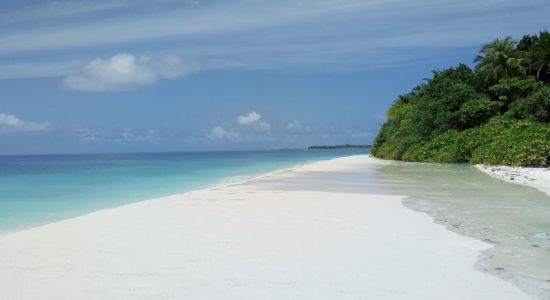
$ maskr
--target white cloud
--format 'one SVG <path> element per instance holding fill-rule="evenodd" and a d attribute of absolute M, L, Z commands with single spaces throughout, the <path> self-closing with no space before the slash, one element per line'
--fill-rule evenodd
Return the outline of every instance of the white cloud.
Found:
<path fill-rule="evenodd" d="M 238 121 L 240 125 L 249 125 L 253 124 L 257 122 L 261 119 L 262 116 L 254 111 L 252 111 L 246 115 L 238 117 Z"/>
<path fill-rule="evenodd" d="M 267 122 L 261 121 L 263 122 L 258 122 L 257 126 L 255 128 L 259 131 L 269 131 L 271 129 L 271 125 Z"/>
<path fill-rule="evenodd" d="M 292 133 L 308 133 L 312 131 L 312 129 L 309 125 L 305 125 L 298 121 L 294 120 L 292 121 L 291 121 L 286 125 L 285 130 Z"/>
<path fill-rule="evenodd" d="M 435 54 L 446 56 L 450 47 L 477 47 L 491 39 L 505 35 L 520 36 L 526 33 L 533 33 L 545 27 L 549 5 L 549 0 L 489 0 L 485 1 L 425 0 L 406 1 L 392 0 L 312 0 L 250 1 L 244 0 L 222 1 L 170 0 L 157 1 L 135 0 L 103 0 L 93 1 L 75 0 L 71 1 L 43 1 L 39 4 L 0 8 L 0 24 L 7 22 L 0 37 L 0 78 L 15 78 L 45 76 L 66 76 L 73 61 L 90 60 L 85 55 L 103 55 L 105 49 L 115 49 L 129 45 L 147 48 L 150 53 L 161 55 L 167 51 L 199 60 L 202 68 L 247 68 L 268 69 L 307 66 L 325 70 L 377 68 L 390 66 L 401 67 L 406 63 L 433 60 Z M 61 57 L 51 50 L 64 51 Z M 28 53 L 22 56 L 17 53 Z"/>
<path fill-rule="evenodd" d="M 24 7 L 19 11 L 11 11 L 11 15 L 5 11 L 0 13 L 2 18 L 0 22 L 6 24 L 30 21 L 41 21 L 51 19 L 76 16 L 86 14 L 96 13 L 123 7 L 123 1 L 114 1 L 106 2 L 96 1 L 92 2 L 80 1 L 53 1 L 55 2 L 32 4 Z"/>
<path fill-rule="evenodd" d="M 211 129 L 211 135 L 212 137 L 217 139 L 221 139 L 225 137 L 226 133 L 225 129 L 219 126 L 216 126 Z"/>
<path fill-rule="evenodd" d="M 102 139 L 102 136 L 98 131 L 78 126 L 73 131 L 73 133 L 83 140 L 90 142 L 98 141 Z"/>
<path fill-rule="evenodd" d="M 127 128 L 106 130 L 100 131 L 80 126 L 75 127 L 72 132 L 81 139 L 87 142 L 106 142 L 129 143 L 135 142 L 137 143 L 150 141 L 154 139 L 156 134 L 155 130 L 148 128 L 143 129 L 137 128 Z"/>
<path fill-rule="evenodd" d="M 389 26 L 424 31 L 429 27 L 417 25 L 419 19 L 423 25 L 430 16 L 437 23 L 439 16 L 458 16 L 468 20 L 481 16 L 490 24 L 499 14 L 490 15 L 483 13 L 505 8 L 517 15 L 527 10 L 541 25 L 544 15 L 540 10 L 545 7 L 546 0 L 533 0 L 528 3 L 518 0 L 488 0 L 481 4 L 477 1 L 431 0 L 402 1 L 392 0 L 356 0 L 252 1 L 236 0 L 234 1 L 193 1 L 196 5 L 185 4 L 180 1 L 179 5 L 158 6 L 158 0 L 138 8 L 123 3 L 96 1 L 92 4 L 82 5 L 52 5 L 36 8 L 41 14 L 57 16 L 56 23 L 9 31 L 0 38 L 0 52 L 39 51 L 54 49 L 65 49 L 73 47 L 111 45 L 132 42 L 147 42 L 161 38 L 183 38 L 221 34 L 294 25 L 302 25 L 301 30 L 291 30 L 295 33 L 307 30 L 311 33 L 319 24 L 323 26 L 323 31 L 329 31 L 333 27 L 342 26 L 338 21 L 355 21 L 354 26 L 349 26 L 349 35 L 359 30 L 358 26 L 367 24 L 364 29 L 376 32 L 376 27 L 384 34 Z M 101 17 L 91 18 L 79 23 L 73 22 L 67 17 L 84 13 L 111 10 L 122 7 L 116 13 Z M 29 15 L 29 11 L 9 11 L 11 15 L 18 14 Z M 398 24 L 386 21 L 398 18 L 406 19 Z M 511 20 L 507 26 L 512 27 L 520 21 Z M 65 21 L 69 26 L 59 26 L 59 21 Z M 446 23 L 454 21 L 459 18 L 447 18 Z M 42 18 L 31 12 L 30 17 Z M 526 24 L 532 20 L 520 20 Z M 464 29 L 470 31 L 472 26 Z M 315 26 L 309 26 L 313 21 Z"/>
<path fill-rule="evenodd" d="M 131 54 L 125 53 L 119 53 L 107 59 L 96 58 L 89 63 L 78 73 L 71 75 L 65 77 L 62 82 L 66 88 L 83 91 L 95 91 L 99 92 L 124 90 L 151 84 L 162 78 L 172 78 L 192 72 L 195 68 L 191 65 L 185 65 L 178 56 L 168 56 L 158 59 L 154 59 L 144 56 L 137 57 Z"/>
<path fill-rule="evenodd" d="M 232 130 L 227 130 L 220 126 L 216 126 L 211 129 L 209 136 L 211 139 L 218 140 L 225 140 L 223 139 L 232 140 L 237 140 L 241 139 L 241 134 Z"/>
<path fill-rule="evenodd" d="M 52 60 L 48 62 L 39 61 L 41 62 L 27 60 L 23 61 L 12 61 L 0 64 L 0 68 L 3 72 L 0 72 L 0 79 L 27 78 L 54 77 L 61 77 L 79 70 L 85 64 L 81 60 L 67 60 L 56 61 Z"/>
<path fill-rule="evenodd" d="M 140 130 L 134 129 L 130 129 L 124 128 L 126 129 L 122 129 L 119 133 L 120 137 L 119 141 L 126 142 L 144 142 L 149 141 L 154 138 L 156 132 L 152 129 L 146 129 Z"/>
<path fill-rule="evenodd" d="M 50 128 L 50 123 L 46 122 L 39 123 L 35 122 L 24 121 L 13 115 L 8 114 L 0 113 L 0 132 L 26 131 L 42 131 L 46 130 Z"/>
<path fill-rule="evenodd" d="M 271 129 L 271 125 L 267 122 L 265 121 L 261 121 L 262 117 L 262 115 L 254 111 L 242 116 L 238 116 L 237 121 L 238 119 L 238 123 L 242 126 L 248 126 L 253 128 L 258 131 L 268 131 Z"/>
<path fill-rule="evenodd" d="M 120 13 L 101 18 L 94 18 L 81 23 L 67 23 L 73 26 L 59 26 L 55 24 L 48 26 L 33 27 L 25 30 L 16 30 L 3 35 L 0 39 L 0 52 L 14 52 L 30 49 L 34 51 L 58 49 L 65 49 L 73 47 L 111 45 L 132 42 L 145 42 L 162 38 L 181 38 L 233 32 L 302 22 L 307 19 L 353 11 L 358 8 L 378 7 L 378 2 L 373 5 L 368 1 L 344 0 L 340 1 L 324 0 L 309 0 L 304 3 L 288 0 L 276 3 L 269 1 L 260 1 L 254 2 L 238 0 L 239 1 L 220 1 L 216 3 L 198 3 L 198 5 L 185 5 L 162 7 L 155 7 L 156 2 L 149 6 L 149 12 L 143 12 L 137 15 L 133 9 L 122 10 Z M 106 9 L 90 7 L 88 11 Z M 74 14 L 69 10 L 69 14 Z"/>
<path fill-rule="evenodd" d="M 242 127 L 241 130 L 236 130 L 232 129 L 228 130 L 220 126 L 215 126 L 212 128 L 207 136 L 213 140 L 249 141 L 257 139 L 262 139 L 271 138 L 269 132 L 272 126 L 267 122 L 262 120 L 262 115 L 254 111 L 253 111 L 245 115 L 238 116 L 237 119 L 238 124 Z"/>

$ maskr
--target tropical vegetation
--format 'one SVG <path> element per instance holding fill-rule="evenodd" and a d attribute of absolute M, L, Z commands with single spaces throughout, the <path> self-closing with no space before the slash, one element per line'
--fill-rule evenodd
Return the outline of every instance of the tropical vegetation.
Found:
<path fill-rule="evenodd" d="M 387 112 L 387 119 L 374 141 L 372 147 L 372 152 L 376 157 L 398 160 L 455 163 L 479 163 L 499 165 L 550 167 L 550 32 L 544 31 L 536 35 L 527 35 L 517 42 L 511 38 L 497 39 L 483 46 L 475 60 L 474 70 L 463 63 L 455 67 L 433 72 L 433 77 L 415 88 L 408 94 L 399 96 Z"/>

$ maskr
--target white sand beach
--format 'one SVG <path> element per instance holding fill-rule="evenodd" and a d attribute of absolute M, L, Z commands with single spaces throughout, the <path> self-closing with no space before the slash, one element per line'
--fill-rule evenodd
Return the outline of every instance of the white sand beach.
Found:
<path fill-rule="evenodd" d="M 346 176 L 353 176 L 357 167 L 374 168 L 386 163 L 365 155 L 340 158 L 276 172 L 250 180 L 132 204 L 101 211 L 0 237 L 0 299 L 461 299 L 530 299 L 527 295 L 510 283 L 474 269 L 478 256 L 492 245 L 447 230 L 425 214 L 408 209 L 400 203 L 404 197 L 362 193 L 358 188 L 346 186 Z"/>
<path fill-rule="evenodd" d="M 533 187 L 545 193 L 550 196 L 550 168 L 534 168 L 522 167 L 500 166 L 492 166 L 479 164 L 475 166 L 481 171 L 493 177 L 504 181 L 528 186 Z"/>
<path fill-rule="evenodd" d="M 528 186 L 533 187 L 550 196 L 550 168 L 531 168 L 521 167 L 499 166 L 491 166 L 479 164 L 475 168 L 497 179 L 504 181 Z"/>

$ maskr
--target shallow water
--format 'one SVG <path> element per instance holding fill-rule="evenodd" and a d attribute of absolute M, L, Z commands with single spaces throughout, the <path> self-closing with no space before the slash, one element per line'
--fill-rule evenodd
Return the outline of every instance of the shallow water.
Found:
<path fill-rule="evenodd" d="M 522 289 L 538 299 L 550 299 L 550 228 L 550 196 L 533 188 L 499 181 L 479 171 L 473 166 L 463 165 L 392 162 L 386 165 L 358 164 L 353 167 L 353 173 L 348 170 L 320 172 L 311 178 L 316 178 L 309 184 L 304 184 L 304 178 L 297 180 L 292 176 L 272 182 L 263 181 L 270 186 L 278 185 L 293 190 L 321 190 L 333 192 L 402 195 L 407 196 L 404 201 L 404 205 L 429 214 L 436 222 L 446 225 L 450 230 L 488 242 L 495 247 L 482 254 L 476 267 L 480 269 L 515 283 Z"/>
<path fill-rule="evenodd" d="M 389 189 L 406 192 L 409 196 L 405 201 L 406 205 L 429 214 L 439 223 L 445 224 L 451 230 L 483 240 L 493 245 L 493 248 L 487 251 L 481 256 L 477 267 L 517 284 L 521 288 L 540 299 L 550 299 L 550 245 L 550 239 L 547 235 L 550 231 L 550 196 L 532 188 L 499 181 L 488 176 L 469 165 L 448 165 L 408 163 L 394 163 L 376 170 L 376 176 Z M 417 187 L 411 190 L 411 186 Z"/>
<path fill-rule="evenodd" d="M 0 234 L 13 231 L 128 203 L 187 191 L 230 180 L 235 180 L 302 163 L 367 152 L 363 150 L 326 150 L 318 151 L 296 150 L 276 150 L 272 151 L 206 152 L 132 154 L 51 155 L 13 156 L 0 156 Z"/>

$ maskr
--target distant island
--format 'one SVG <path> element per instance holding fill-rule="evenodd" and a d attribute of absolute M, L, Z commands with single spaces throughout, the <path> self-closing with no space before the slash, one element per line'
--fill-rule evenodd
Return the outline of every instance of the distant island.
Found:
<path fill-rule="evenodd" d="M 495 40 L 483 46 L 474 61 L 476 65 L 474 70 L 463 63 L 456 67 L 433 72 L 433 78 L 414 88 L 410 93 L 398 97 L 387 113 L 387 120 L 373 142 L 372 153 L 376 157 L 395 160 L 432 162 L 545 167 L 550 167 L 550 32 L 544 31 L 537 35 L 526 35 L 518 42 L 508 38 Z"/>
<path fill-rule="evenodd" d="M 371 147 L 371 145 L 359 145 L 345 144 L 343 145 L 332 145 L 316 146 L 318 145 L 310 146 L 309 145 L 308 150 L 320 150 L 339 149 L 370 149 Z"/>

